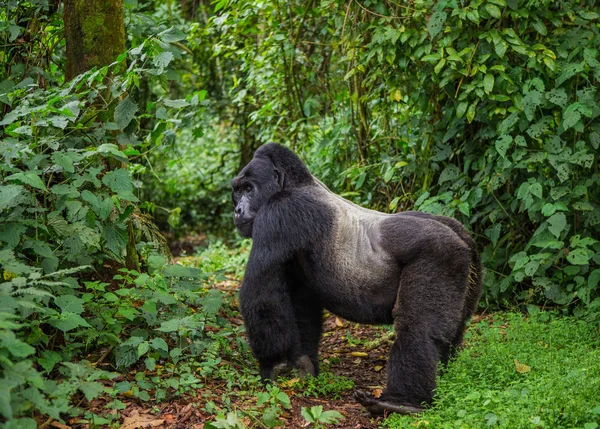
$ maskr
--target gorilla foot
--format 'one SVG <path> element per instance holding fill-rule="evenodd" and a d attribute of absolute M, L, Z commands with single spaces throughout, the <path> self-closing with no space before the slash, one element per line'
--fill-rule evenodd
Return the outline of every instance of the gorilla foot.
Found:
<path fill-rule="evenodd" d="M 303 355 L 297 359 L 294 366 L 298 369 L 301 377 L 308 375 L 315 377 L 317 376 L 317 372 L 314 365 L 311 360 L 307 355 Z"/>
<path fill-rule="evenodd" d="M 395 402 L 391 399 L 381 398 L 375 398 L 371 395 L 365 392 L 359 390 L 354 393 L 354 397 L 373 417 L 386 416 L 392 413 L 396 413 L 406 415 L 414 414 L 422 412 L 423 408 L 417 406 Z"/>

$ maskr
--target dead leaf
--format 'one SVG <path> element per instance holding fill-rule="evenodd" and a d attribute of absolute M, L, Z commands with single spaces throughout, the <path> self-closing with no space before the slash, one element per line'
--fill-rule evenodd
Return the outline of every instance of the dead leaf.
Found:
<path fill-rule="evenodd" d="M 373 386 L 366 386 L 370 389 L 373 390 L 379 389 L 383 390 L 384 388 L 384 387 L 377 385 Z"/>
<path fill-rule="evenodd" d="M 282 383 L 281 384 L 286 387 L 292 387 L 292 386 L 300 381 L 300 379 L 296 377 L 297 378 L 293 378 Z"/>
<path fill-rule="evenodd" d="M 341 327 L 345 326 L 344 325 L 342 321 L 341 322 L 340 318 L 336 317 L 335 320 L 335 322 L 336 326 Z"/>
<path fill-rule="evenodd" d="M 51 423 L 51 426 L 55 427 L 59 429 L 71 429 L 71 426 L 66 425 L 55 421 Z"/>
<path fill-rule="evenodd" d="M 374 389 L 372 392 L 373 397 L 376 398 L 380 398 L 382 394 L 383 390 L 381 389 Z"/>
<path fill-rule="evenodd" d="M 149 414 L 141 414 L 136 410 L 134 410 L 129 417 L 125 417 L 123 424 L 119 427 L 122 429 L 132 429 L 152 427 L 156 427 L 160 426 L 165 423 L 165 418 L 157 418 L 157 416 Z"/>
<path fill-rule="evenodd" d="M 362 362 L 360 358 L 358 358 L 353 361 L 351 361 L 355 364 L 360 364 Z"/>
<path fill-rule="evenodd" d="M 531 369 L 531 367 L 522 363 L 519 363 L 517 359 L 514 359 L 515 367 L 516 367 L 516 371 L 520 373 L 526 373 L 530 371 Z"/>
<path fill-rule="evenodd" d="M 379 366 L 375 366 L 374 369 L 377 372 L 381 371 L 383 368 L 383 366 L 377 365 Z"/>
<path fill-rule="evenodd" d="M 171 424 L 175 423 L 175 419 L 173 415 L 171 414 L 166 414 L 165 417 L 165 423 L 167 424 Z"/>
<path fill-rule="evenodd" d="M 368 357 L 368 353 L 364 352 L 351 352 L 351 355 L 355 357 Z"/>

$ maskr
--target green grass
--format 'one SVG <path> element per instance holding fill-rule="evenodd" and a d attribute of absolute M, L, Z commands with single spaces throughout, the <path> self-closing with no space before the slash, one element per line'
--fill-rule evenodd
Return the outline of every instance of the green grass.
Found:
<path fill-rule="evenodd" d="M 570 318 L 554 318 L 540 312 L 535 318 L 527 318 L 518 314 L 498 314 L 473 326 L 467 334 L 466 345 L 457 358 L 438 379 L 438 388 L 434 407 L 417 417 L 393 416 L 384 422 L 390 428 L 420 427 L 477 428 L 492 426 L 512 428 L 577 428 L 594 429 L 600 425 L 600 338 L 598 326 Z"/>

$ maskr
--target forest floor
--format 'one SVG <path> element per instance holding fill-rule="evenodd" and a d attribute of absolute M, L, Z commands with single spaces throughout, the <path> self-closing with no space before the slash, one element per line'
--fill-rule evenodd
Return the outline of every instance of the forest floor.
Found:
<path fill-rule="evenodd" d="M 389 348 L 388 333 L 382 328 L 351 323 L 327 313 L 324 322 L 324 331 L 321 343 L 321 359 L 327 371 L 354 381 L 356 387 L 340 391 L 339 398 L 305 396 L 294 384 L 297 379 L 280 380 L 278 387 L 290 397 L 291 408 L 284 411 L 279 418 L 282 427 L 291 428 L 301 428 L 314 427 L 303 418 L 300 411 L 304 407 L 322 406 L 324 410 L 336 410 L 345 417 L 338 423 L 327 427 L 360 429 L 365 428 L 377 428 L 381 419 L 372 419 L 353 398 L 354 389 L 359 389 L 372 392 L 377 396 L 385 386 L 386 373 L 385 366 Z M 153 406 L 137 400 L 123 401 L 126 406 L 120 413 L 122 420 L 121 429 L 145 428 L 149 427 L 163 429 L 202 429 L 209 422 L 214 421 L 215 417 L 203 409 L 208 395 L 218 407 L 222 405 L 218 399 L 228 394 L 227 385 L 220 379 L 216 378 L 213 383 L 209 382 L 201 389 L 197 389 L 194 394 L 186 394 Z M 252 416 L 252 412 L 245 413 L 257 408 L 256 397 L 240 397 L 233 404 L 241 420 L 246 428 L 262 428 L 267 426 Z M 100 398 L 93 403 L 99 415 L 110 398 Z M 235 425 L 221 426 L 230 429 Z M 56 426 L 60 429 L 67 427 Z M 239 323 L 239 319 L 232 322 Z"/>

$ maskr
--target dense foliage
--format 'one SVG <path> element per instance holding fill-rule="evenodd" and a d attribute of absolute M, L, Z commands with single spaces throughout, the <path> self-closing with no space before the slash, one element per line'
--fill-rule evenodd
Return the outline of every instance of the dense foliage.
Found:
<path fill-rule="evenodd" d="M 252 392 L 255 374 L 242 372 L 249 354 L 235 319 L 235 300 L 214 287 L 224 266 L 240 277 L 247 248 L 233 254 L 221 242 L 191 262 L 201 269 L 169 264 L 166 243 L 159 231 L 232 234 L 229 181 L 262 142 L 279 141 L 300 152 L 314 173 L 337 192 L 365 206 L 388 212 L 416 209 L 456 217 L 468 226 L 479 244 L 487 271 L 483 307 L 521 306 L 534 315 L 538 306 L 552 307 L 596 323 L 600 322 L 600 174 L 600 92 L 600 9 L 594 2 L 493 0 L 396 2 L 385 0 L 242 1 L 238 0 L 124 1 L 127 49 L 112 62 L 65 81 L 66 47 L 62 2 L 51 0 L 11 0 L 0 11 L 0 400 L 0 427 L 34 427 L 41 417 L 59 420 L 71 415 L 93 424 L 109 424 L 114 415 L 98 416 L 77 408 L 104 394 L 113 398 L 107 409 L 122 409 L 122 397 L 158 401 L 196 389 L 204 379 L 220 377 L 233 390 L 221 398 L 223 410 L 232 410 L 230 395 Z M 271 427 L 290 404 L 286 394 L 274 389 L 263 395 L 252 417 Z M 347 388 L 347 382 L 323 378 L 302 388 L 329 396 Z M 302 413 L 315 426 L 334 416 L 316 406 Z M 133 376 L 112 384 L 106 381 L 131 368 L 141 369 Z M 219 411 L 212 399 L 204 405 L 209 414 Z M 490 398 L 506 398 L 492 391 Z"/>

